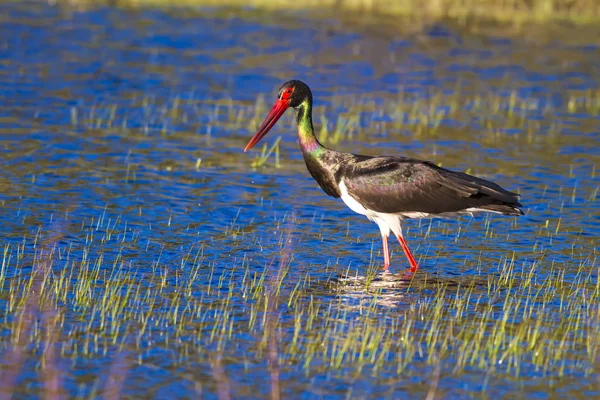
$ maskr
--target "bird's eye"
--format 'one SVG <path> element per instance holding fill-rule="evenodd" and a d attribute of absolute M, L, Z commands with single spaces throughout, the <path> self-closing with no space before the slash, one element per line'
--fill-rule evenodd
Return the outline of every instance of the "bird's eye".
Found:
<path fill-rule="evenodd" d="M 293 88 L 286 88 L 281 92 L 280 97 L 281 98 L 286 100 L 290 98 L 290 97 L 293 92 Z"/>

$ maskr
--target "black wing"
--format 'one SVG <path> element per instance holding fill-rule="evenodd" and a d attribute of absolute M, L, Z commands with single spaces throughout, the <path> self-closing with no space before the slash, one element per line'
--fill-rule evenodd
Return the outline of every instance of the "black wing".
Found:
<path fill-rule="evenodd" d="M 370 157 L 356 156 L 355 162 L 346 164 L 338 173 L 338 181 L 342 178 L 349 194 L 365 207 L 374 211 L 386 213 L 413 212 L 420 212 L 435 214 L 460 211 L 470 208 L 479 208 L 511 215 L 521 215 L 519 199 L 519 195 L 505 190 L 495 183 L 460 172 L 451 171 L 437 166 L 429 162 L 404 157 Z"/>

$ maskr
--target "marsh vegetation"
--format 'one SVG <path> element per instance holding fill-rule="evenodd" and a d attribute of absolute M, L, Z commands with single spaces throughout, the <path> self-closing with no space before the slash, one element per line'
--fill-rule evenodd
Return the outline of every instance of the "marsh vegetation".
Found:
<path fill-rule="evenodd" d="M 3 396 L 140 397 L 379 397 L 453 398 L 552 395 L 573 398 L 593 397 L 598 391 L 600 307 L 598 187 L 598 117 L 600 106 L 597 37 L 570 28 L 550 43 L 519 36 L 487 36 L 437 21 L 418 33 L 402 34 L 350 28 L 337 20 L 281 17 L 264 22 L 211 10 L 197 10 L 195 14 L 175 10 L 96 8 L 74 13 L 72 7 L 2 2 L 7 53 L 0 55 L 2 150 L 0 183 L 1 261 L 0 333 L 0 388 Z M 318 136 L 328 147 L 365 154 L 406 154 L 489 178 L 523 195 L 526 217 L 504 219 L 492 217 L 407 221 L 404 232 L 423 269 L 409 282 L 381 273 L 380 237 L 375 226 L 323 195 L 306 171 L 297 147 L 291 112 L 252 155 L 241 150 L 266 113 L 274 87 L 290 77 L 303 77 L 315 89 L 315 120 Z M 404 271 L 403 257 L 393 257 L 392 272 Z"/>

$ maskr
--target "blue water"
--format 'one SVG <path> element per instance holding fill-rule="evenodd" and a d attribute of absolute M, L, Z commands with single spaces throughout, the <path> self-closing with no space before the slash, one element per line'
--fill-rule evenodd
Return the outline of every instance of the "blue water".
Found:
<path fill-rule="evenodd" d="M 425 274 L 443 280 L 497 277 L 505 260 L 515 256 L 515 270 L 527 272 L 536 265 L 536 283 L 561 270 L 567 283 L 578 279 L 581 264 L 591 285 L 598 281 L 597 250 L 600 225 L 598 202 L 600 147 L 598 108 L 568 108 L 573 97 L 593 93 L 598 101 L 600 51 L 596 37 L 577 37 L 576 31 L 546 41 L 545 36 L 472 34 L 442 22 L 415 33 L 381 32 L 333 20 L 314 20 L 305 15 L 285 15 L 265 20 L 250 12 L 128 10 L 106 7 L 78 10 L 41 3 L 0 3 L 0 239 L 10 258 L 5 269 L 8 280 L 31 274 L 34 257 L 44 245 L 56 249 L 55 274 L 99 257 L 103 277 L 124 276 L 169 310 L 182 282 L 191 281 L 191 293 L 178 305 L 185 316 L 198 303 L 210 308 L 224 299 L 214 288 L 220 279 L 232 282 L 231 312 L 236 315 L 234 333 L 223 352 L 207 335 L 218 316 L 203 317 L 202 324 L 185 326 L 186 335 L 162 320 L 158 307 L 154 327 L 135 340 L 136 322 L 121 325 L 123 347 L 100 338 L 96 348 L 86 338 L 111 336 L 95 322 L 91 333 L 86 327 L 91 314 L 70 296 L 59 302 L 65 315 L 57 343 L 61 393 L 92 398 L 108 386 L 107 376 L 126 376 L 120 394 L 131 397 L 186 398 L 267 397 L 273 391 L 266 352 L 256 350 L 263 337 L 246 328 L 253 300 L 241 292 L 245 274 L 259 274 L 289 262 L 289 273 L 281 285 L 284 299 L 290 298 L 297 284 L 306 282 L 300 304 L 316 303 L 345 312 L 348 323 L 362 314 L 355 307 L 373 302 L 373 296 L 340 293 L 330 285 L 341 274 L 365 275 L 382 264 L 378 227 L 321 192 L 304 167 L 289 113 L 265 140 L 270 145 L 281 134 L 280 169 L 273 158 L 256 170 L 249 166 L 260 149 L 245 154 L 242 150 L 274 99 L 278 85 L 291 78 L 301 78 L 314 89 L 317 132 L 325 114 L 331 131 L 338 115 L 361 115 L 354 136 L 329 145 L 336 149 L 367 154 L 402 154 L 435 161 L 449 168 L 468 170 L 522 194 L 525 216 L 519 219 L 491 217 L 406 222 L 403 231 Z M 350 365 L 336 369 L 317 356 L 307 368 L 287 350 L 296 315 L 283 299 L 278 310 L 282 398 L 349 397 L 426 397 L 434 369 L 420 354 L 399 374 L 392 360 L 374 373 L 372 365 L 357 371 Z M 558 374 L 560 361 L 544 372 L 526 362 L 517 374 L 487 371 L 473 366 L 453 374 L 455 360 L 451 354 L 442 361 L 437 397 L 450 398 L 518 396 L 544 398 L 549 396 L 592 397 L 598 393 L 598 366 L 577 355 L 564 361 L 566 374 Z M 35 398 L 46 392 L 39 364 L 42 350 L 30 343 L 14 380 L 5 390 L 24 398 Z M 385 323 L 399 320 L 404 311 L 435 298 L 435 286 L 415 292 L 395 291 L 371 312 Z M 8 309 L 8 282 L 2 297 L 2 383 L 15 365 L 10 359 L 13 310 Z M 392 269 L 400 273 L 407 265 L 398 245 L 392 242 Z M 431 103 L 440 116 L 440 124 L 415 122 Z M 157 269 L 166 276 L 166 288 L 158 290 Z M 561 305 L 552 301 L 548 305 L 556 313 Z M 148 303 L 128 305 L 143 311 Z M 268 272 L 269 286 L 278 274 Z M 264 106 L 256 107 L 258 96 L 263 96 Z M 201 266 L 194 276 L 195 256 Z"/>

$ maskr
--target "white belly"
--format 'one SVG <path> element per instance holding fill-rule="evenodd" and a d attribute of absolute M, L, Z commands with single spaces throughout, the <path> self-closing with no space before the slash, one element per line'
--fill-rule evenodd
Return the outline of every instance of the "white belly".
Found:
<path fill-rule="evenodd" d="M 340 180 L 339 186 L 341 194 L 341 198 L 350 209 L 359 214 L 364 215 L 370 220 L 378 224 L 382 235 L 386 237 L 392 232 L 398 236 L 402 236 L 401 220 L 404 218 L 402 214 L 394 214 L 382 213 L 368 209 L 363 206 L 351 196 L 349 194 L 343 180 Z"/>
<path fill-rule="evenodd" d="M 351 196 L 349 194 L 346 187 L 345 183 L 341 179 L 339 186 L 341 194 L 341 198 L 348 207 L 353 211 L 359 214 L 364 215 L 371 219 L 371 217 L 377 212 L 367 209 L 359 203 Z"/>

